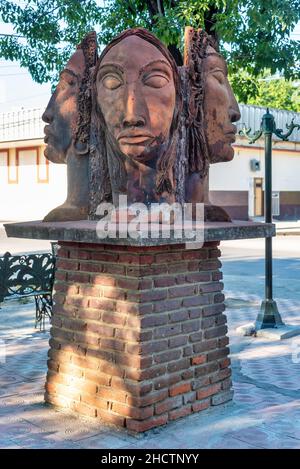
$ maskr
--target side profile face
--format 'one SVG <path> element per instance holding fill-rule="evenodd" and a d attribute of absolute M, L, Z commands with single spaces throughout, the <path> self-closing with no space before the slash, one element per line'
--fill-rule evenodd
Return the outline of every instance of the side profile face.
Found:
<path fill-rule="evenodd" d="M 240 119 L 240 113 L 238 104 L 235 98 L 227 77 L 227 66 L 225 61 L 222 56 L 215 51 L 212 46 L 208 46 L 207 51 L 207 56 L 203 61 L 205 80 L 204 109 L 206 135 L 209 149 L 210 163 L 233 160 L 234 152 L 232 145 L 235 141 L 236 127 L 233 123 Z"/>
<path fill-rule="evenodd" d="M 62 163 L 66 161 L 67 152 L 75 135 L 78 113 L 78 109 L 77 102 L 79 91 L 85 68 L 84 54 L 80 48 L 73 55 L 67 64 L 65 69 L 61 72 L 59 82 L 52 96 L 42 117 L 43 121 L 47 123 L 44 129 L 45 136 L 44 140 L 47 145 L 44 154 L 51 162 Z"/>
<path fill-rule="evenodd" d="M 174 113 L 176 96 L 172 68 L 165 56 L 153 45 L 137 36 L 132 35 L 122 40 L 111 48 L 104 57 L 98 69 L 96 85 L 97 93 L 97 102 L 101 110 L 108 130 L 115 146 L 124 154 L 134 160 L 142 162 L 147 160 L 147 151 L 157 145 L 162 143 L 168 138 Z"/>

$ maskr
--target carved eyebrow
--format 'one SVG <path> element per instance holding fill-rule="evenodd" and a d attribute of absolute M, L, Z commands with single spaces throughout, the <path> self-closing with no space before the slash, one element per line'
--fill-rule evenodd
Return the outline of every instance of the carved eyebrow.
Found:
<path fill-rule="evenodd" d="M 170 70 L 172 73 L 172 68 L 170 64 L 166 61 L 162 59 L 158 59 L 151 61 L 142 67 L 139 73 L 140 76 L 148 67 L 155 65 L 161 66 L 163 65 L 167 65 L 167 66 Z"/>
<path fill-rule="evenodd" d="M 226 74 L 228 74 L 228 69 L 227 64 L 223 56 L 216 52 L 211 52 L 213 53 L 208 53 L 207 52 L 206 57 L 210 57 L 211 56 L 215 57 L 221 60 L 225 69 Z"/>
<path fill-rule="evenodd" d="M 62 77 L 64 74 L 68 74 L 72 76 L 72 78 L 74 78 L 78 79 L 79 77 L 80 76 L 71 70 L 69 69 L 65 69 L 60 73 L 60 77 Z"/>
<path fill-rule="evenodd" d="M 121 74 L 124 74 L 124 70 L 123 67 L 118 64 L 114 63 L 105 63 L 99 67 L 99 69 L 98 73 L 101 72 L 107 68 L 113 69 L 117 69 Z"/>

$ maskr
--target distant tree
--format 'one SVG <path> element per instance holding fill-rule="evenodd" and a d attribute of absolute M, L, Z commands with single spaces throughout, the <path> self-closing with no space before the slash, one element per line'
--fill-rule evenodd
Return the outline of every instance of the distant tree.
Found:
<path fill-rule="evenodd" d="M 290 39 L 291 32 L 300 19 L 300 0 L 135 0 L 48 0 L 29 0 L 25 2 L 0 0 L 0 20 L 13 26 L 14 35 L 0 35 L 0 57 L 12 60 L 19 60 L 22 66 L 27 67 L 36 82 L 54 81 L 73 48 L 89 30 L 96 28 L 98 32 L 99 43 L 104 45 L 117 33 L 129 27 L 142 26 L 154 32 L 169 48 L 178 64 L 182 64 L 183 29 L 187 25 L 203 28 L 219 41 L 221 50 L 227 58 L 235 92 L 244 96 L 244 101 L 251 99 L 258 93 L 257 78 L 265 67 L 269 69 L 271 74 L 279 72 L 287 79 L 300 77 L 300 41 Z"/>
<path fill-rule="evenodd" d="M 258 91 L 256 96 L 248 99 L 248 103 L 262 106 L 266 106 L 300 112 L 300 90 L 299 83 L 284 79 L 283 77 L 277 77 L 267 76 L 265 73 L 265 76 L 257 81 L 258 87 Z"/>

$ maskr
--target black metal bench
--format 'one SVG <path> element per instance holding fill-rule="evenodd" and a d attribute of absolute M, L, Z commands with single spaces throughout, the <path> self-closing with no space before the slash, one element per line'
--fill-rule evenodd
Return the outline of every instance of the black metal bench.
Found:
<path fill-rule="evenodd" d="M 18 255 L 14 256 L 7 252 L 0 259 L 0 305 L 6 298 L 19 298 L 34 297 L 36 310 L 35 323 L 36 328 L 39 324 L 40 330 L 45 330 L 45 317 L 51 318 L 53 305 L 52 294 L 54 280 L 56 255 L 54 242 L 52 245 L 52 253 L 23 255 Z"/>

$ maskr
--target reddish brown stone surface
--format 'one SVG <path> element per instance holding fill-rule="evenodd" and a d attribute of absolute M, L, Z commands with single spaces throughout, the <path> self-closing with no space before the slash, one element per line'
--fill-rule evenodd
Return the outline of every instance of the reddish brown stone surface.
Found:
<path fill-rule="evenodd" d="M 201 250 L 186 250 L 182 245 L 154 247 L 129 247 L 61 242 L 58 258 L 54 300 L 55 304 L 52 324 L 45 398 L 47 402 L 64 407 L 68 407 L 82 414 L 99 418 L 134 431 L 141 432 L 231 399 L 230 365 L 224 301 L 222 290 L 218 242 L 206 243 Z"/>

